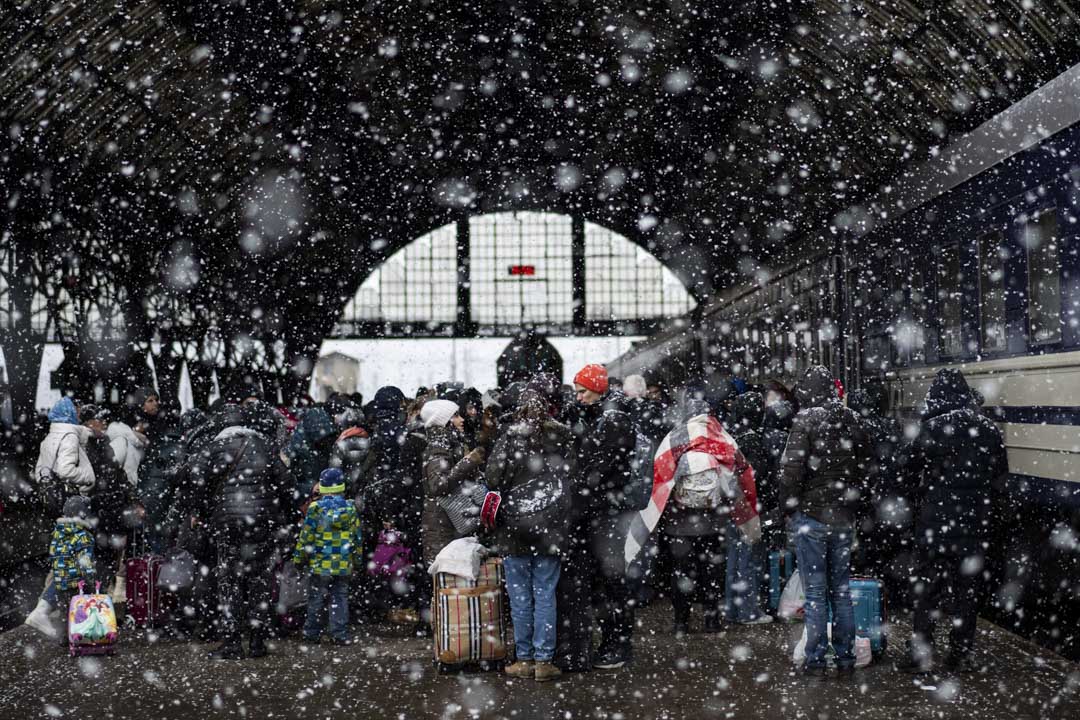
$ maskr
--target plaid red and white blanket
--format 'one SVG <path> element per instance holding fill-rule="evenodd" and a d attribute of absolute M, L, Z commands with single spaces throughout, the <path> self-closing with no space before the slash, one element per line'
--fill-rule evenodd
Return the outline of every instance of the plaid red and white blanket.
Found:
<path fill-rule="evenodd" d="M 649 505 L 630 519 L 623 548 L 624 561 L 627 567 L 632 563 L 658 523 L 674 489 L 677 478 L 713 469 L 727 470 L 719 475 L 727 479 L 732 486 L 721 488 L 732 503 L 731 517 L 744 535 L 752 536 L 759 521 L 758 516 L 755 480 L 753 470 L 738 448 L 734 440 L 724 429 L 717 419 L 708 415 L 699 415 L 676 427 L 663 439 L 654 456 L 653 487 Z"/>

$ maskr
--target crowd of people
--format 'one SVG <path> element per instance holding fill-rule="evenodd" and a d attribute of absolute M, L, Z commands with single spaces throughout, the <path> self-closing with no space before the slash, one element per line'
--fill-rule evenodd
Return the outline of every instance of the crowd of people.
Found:
<path fill-rule="evenodd" d="M 658 594 L 671 598 L 675 636 L 690 632 L 693 605 L 703 605 L 702 630 L 773 622 L 760 596 L 768 551 L 792 547 L 805 590 L 806 675 L 824 674 L 830 638 L 840 675 L 854 671 L 855 627 L 849 585 L 853 562 L 878 575 L 899 546 L 912 548 L 911 591 L 915 632 L 898 666 L 918 673 L 934 667 L 934 622 L 945 608 L 953 614 L 948 667 L 969 668 L 994 486 L 1008 471 L 1001 431 L 979 411 L 979 399 L 957 370 L 941 370 L 930 388 L 921 425 L 908 431 L 884 413 L 884 398 L 866 389 L 847 394 L 824 366 L 810 367 L 792 391 L 778 382 L 753 387 L 734 377 L 690 382 L 671 396 L 642 376 L 612 379 L 602 365 L 587 365 L 566 386 L 548 373 L 484 393 L 449 382 L 407 397 L 393 385 L 381 388 L 372 400 L 338 394 L 301 407 L 275 408 L 253 387 L 171 420 L 152 389 L 140 389 L 117 411 L 64 396 L 52 409 L 36 468 L 39 494 L 58 519 L 49 550 L 53 572 L 27 624 L 55 634 L 52 619 L 81 580 L 101 579 L 118 605 L 125 602 L 125 557 L 182 548 L 201 568 L 190 585 L 174 589 L 173 629 L 218 639 L 214 660 L 263 656 L 269 634 L 294 626 L 307 644 L 321 642 L 326 610 L 330 642 L 351 643 L 355 624 L 381 621 L 391 612 L 421 635 L 431 635 L 431 561 L 450 543 L 470 533 L 503 559 L 517 660 L 505 672 L 544 681 L 569 672 L 619 668 L 632 661 L 636 610 Z M 534 519 L 461 530 L 448 509 L 448 498 L 498 491 L 506 499 L 525 486 L 556 495 Z M 625 564 L 612 519 L 638 513 L 653 517 L 641 551 Z M 289 562 L 308 577 L 303 621 L 278 602 L 277 580 Z M 855 542 L 873 551 L 853 559 Z"/>

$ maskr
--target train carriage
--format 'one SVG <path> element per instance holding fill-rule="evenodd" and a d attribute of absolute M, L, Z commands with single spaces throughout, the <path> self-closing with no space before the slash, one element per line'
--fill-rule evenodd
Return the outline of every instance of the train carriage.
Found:
<path fill-rule="evenodd" d="M 1080 194 L 1080 70 L 1077 66 L 977 129 L 887 190 L 830 240 L 826 249 L 750 284 L 727 290 L 697 312 L 690 324 L 655 336 L 612 363 L 613 373 L 648 373 L 671 385 L 716 369 L 753 383 L 775 378 L 791 386 L 809 363 L 823 363 L 850 388 L 878 384 L 888 388 L 889 413 L 915 421 L 930 383 L 941 367 L 959 367 L 982 397 L 984 412 L 1002 427 L 1008 450 L 1010 474 L 1003 499 L 1005 558 L 995 570 L 1001 590 L 991 603 L 1001 619 L 1028 629 L 1068 654 L 1080 655 L 1080 639 L 1058 631 L 1063 619 L 1080 617 L 1080 573 L 1074 560 L 1080 508 Z M 1029 612 L 1013 613 L 1022 600 Z"/>

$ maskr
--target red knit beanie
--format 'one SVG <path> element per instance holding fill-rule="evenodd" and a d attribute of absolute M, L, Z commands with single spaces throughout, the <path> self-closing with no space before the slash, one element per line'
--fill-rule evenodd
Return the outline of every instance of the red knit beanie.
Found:
<path fill-rule="evenodd" d="M 598 364 L 591 364 L 586 366 L 575 375 L 574 379 L 574 383 L 599 394 L 605 394 L 608 388 L 608 375 L 605 367 Z"/>

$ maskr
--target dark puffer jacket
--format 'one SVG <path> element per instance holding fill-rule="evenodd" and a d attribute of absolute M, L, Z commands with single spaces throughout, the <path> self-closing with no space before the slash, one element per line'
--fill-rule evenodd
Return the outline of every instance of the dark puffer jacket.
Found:
<path fill-rule="evenodd" d="M 254 542 L 271 541 L 279 531 L 291 526 L 293 499 L 293 479 L 280 459 L 273 454 L 270 442 L 262 435 L 244 426 L 232 426 L 223 430 L 195 459 L 188 472 L 188 487 L 184 495 L 189 514 L 208 519 L 215 535 L 221 536 L 236 530 Z"/>
<path fill-rule="evenodd" d="M 625 496 L 634 477 L 631 463 L 636 437 L 632 417 L 625 411 L 624 398 L 616 393 L 609 393 L 598 403 L 580 407 L 577 421 L 571 426 L 576 439 L 576 450 L 579 480 L 573 511 L 576 519 L 594 529 L 600 529 L 601 523 L 627 509 Z"/>
<path fill-rule="evenodd" d="M 543 522 L 515 529 L 503 527 L 496 533 L 496 542 L 501 552 L 507 556 L 552 555 L 560 553 L 564 548 L 568 517 L 566 510 L 576 471 L 573 434 L 567 426 L 552 419 L 544 419 L 536 414 L 528 415 L 531 403 L 539 401 L 539 397 L 530 391 L 525 392 L 525 404 L 513 423 L 509 424 L 496 440 L 486 471 L 486 483 L 489 489 L 502 492 L 504 499 L 514 490 L 536 479 L 562 478 L 566 502 L 562 503 L 562 512 L 544 513 Z M 538 413 L 546 413 L 546 408 L 541 404 Z M 557 509 L 561 505 L 556 502 L 550 506 Z"/>
<path fill-rule="evenodd" d="M 1007 455 L 1001 432 L 993 423 L 976 411 L 971 391 L 961 372 L 950 367 L 939 371 L 927 394 L 924 421 L 917 437 L 905 450 L 900 460 L 905 485 L 915 488 L 916 536 L 918 542 L 927 544 L 976 542 L 986 537 L 991 530 L 993 489 L 1008 475 Z"/>
<path fill-rule="evenodd" d="M 855 412 L 840 403 L 832 376 L 824 366 L 810 366 L 795 389 L 802 409 L 795 417 L 782 460 L 780 491 L 781 506 L 786 514 L 799 511 L 820 522 L 832 525 L 849 525 L 853 523 L 863 495 L 870 483 L 874 469 L 869 439 L 861 421 Z"/>
<path fill-rule="evenodd" d="M 770 459 L 771 477 L 766 480 L 759 479 L 758 488 L 758 501 L 763 511 L 771 511 L 779 508 L 779 488 L 782 466 L 782 459 L 791 426 L 795 413 L 792 404 L 784 399 L 765 407 L 763 424 L 763 436 L 765 447 Z"/>
<path fill-rule="evenodd" d="M 99 545 L 108 544 L 110 536 L 125 534 L 132 524 L 132 512 L 137 501 L 134 491 L 122 469 L 116 465 L 112 447 L 107 437 L 91 436 L 86 447 L 86 453 L 94 470 L 96 481 L 93 493 L 90 500 L 92 513 L 97 519 L 96 533 Z"/>
<path fill-rule="evenodd" d="M 438 504 L 440 498 L 459 491 L 463 483 L 477 480 L 483 467 L 485 452 L 479 448 L 465 455 L 462 436 L 453 427 L 429 427 L 426 433 L 427 443 L 423 456 L 424 498 L 422 523 L 424 563 L 429 566 L 441 549 L 459 536 L 446 513 Z"/>
<path fill-rule="evenodd" d="M 734 400 L 730 422 L 730 431 L 744 457 L 753 469 L 758 496 L 759 510 L 764 509 L 766 504 L 762 501 L 762 493 L 774 500 L 770 507 L 775 507 L 775 499 L 777 492 L 775 485 L 775 470 L 776 462 L 769 453 L 763 427 L 765 411 L 764 396 L 755 390 L 740 395 Z"/>
<path fill-rule="evenodd" d="M 323 407 L 312 407 L 305 412 L 285 451 L 290 463 L 289 468 L 295 479 L 295 487 L 298 497 L 305 498 L 310 496 L 322 470 L 328 467 L 334 442 L 339 433 L 329 413 Z"/>
<path fill-rule="evenodd" d="M 875 522 L 885 506 L 890 506 L 892 499 L 903 494 L 899 481 L 897 467 L 898 450 L 903 431 L 898 421 L 880 414 L 881 400 L 865 390 L 861 389 L 850 392 L 848 399 L 848 407 L 855 411 L 861 418 L 869 436 L 877 468 L 876 480 L 867 499 L 872 506 L 868 519 Z"/>

